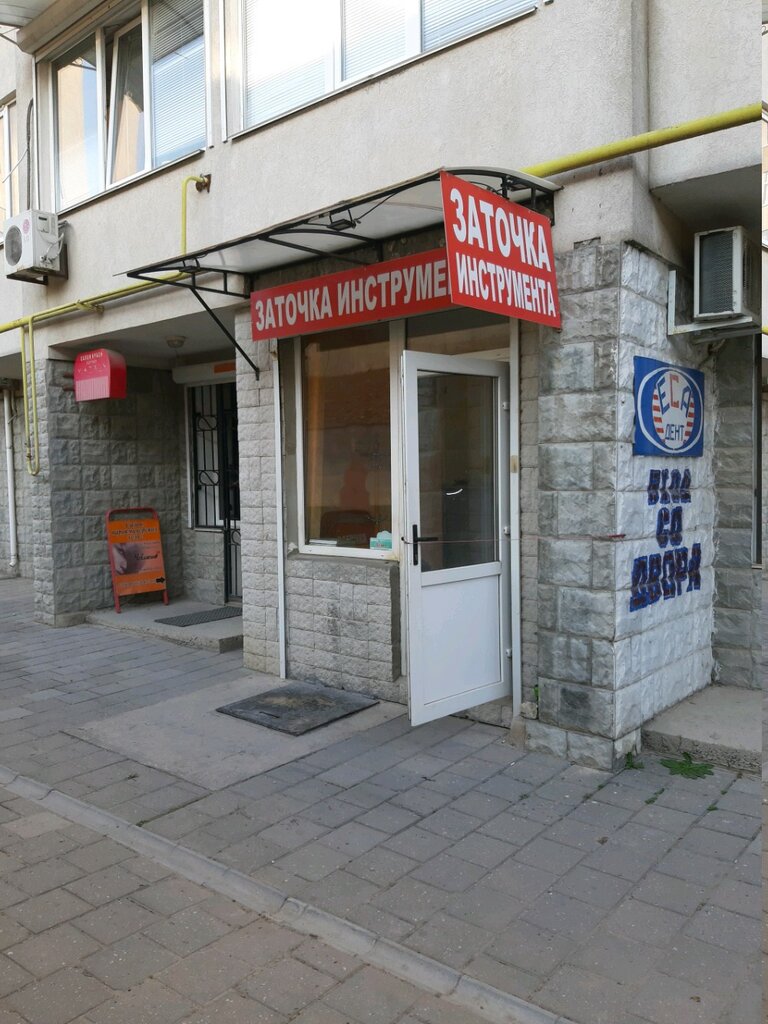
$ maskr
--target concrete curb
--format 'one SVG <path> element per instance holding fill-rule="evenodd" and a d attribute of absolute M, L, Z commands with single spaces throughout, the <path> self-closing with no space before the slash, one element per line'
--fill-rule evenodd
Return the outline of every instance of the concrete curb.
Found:
<path fill-rule="evenodd" d="M 441 996 L 495 1024 L 576 1024 L 571 1021 L 477 980 L 418 952 L 298 899 L 143 828 L 0 765 L 0 785 L 14 794 L 36 803 L 60 817 L 109 837 L 140 854 L 150 857 L 188 879 L 236 901 L 270 919 L 303 934 L 317 937 L 334 948 L 354 955 L 370 965 L 381 969 L 432 994 Z"/>

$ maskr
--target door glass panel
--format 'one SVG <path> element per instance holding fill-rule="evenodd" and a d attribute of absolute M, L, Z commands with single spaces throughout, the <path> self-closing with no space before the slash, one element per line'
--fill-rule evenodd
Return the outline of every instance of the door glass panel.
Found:
<path fill-rule="evenodd" d="M 438 539 L 420 542 L 419 559 L 424 572 L 490 562 L 498 560 L 495 378 L 420 371 L 418 378 L 418 413 L 420 512 L 419 535 Z"/>
<path fill-rule="evenodd" d="M 472 355 L 502 350 L 508 353 L 510 341 L 510 319 L 467 308 L 458 307 L 448 311 L 410 318 L 406 322 L 406 347 L 410 350 L 449 355 Z"/>

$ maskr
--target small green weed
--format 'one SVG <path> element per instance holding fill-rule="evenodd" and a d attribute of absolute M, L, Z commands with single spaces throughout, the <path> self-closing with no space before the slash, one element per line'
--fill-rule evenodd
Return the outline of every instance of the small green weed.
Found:
<path fill-rule="evenodd" d="M 708 805 L 707 812 L 712 812 L 718 810 L 718 805 L 715 803 Z"/>
<path fill-rule="evenodd" d="M 690 754 L 683 751 L 682 760 L 666 759 L 661 759 L 661 764 L 668 768 L 671 774 L 693 779 L 700 778 L 713 774 L 713 766 L 708 763 L 700 763 L 694 762 Z"/>
<path fill-rule="evenodd" d="M 625 762 L 625 769 L 634 770 L 641 770 L 645 767 L 643 762 L 635 759 L 635 754 L 631 751 L 626 753 Z"/>

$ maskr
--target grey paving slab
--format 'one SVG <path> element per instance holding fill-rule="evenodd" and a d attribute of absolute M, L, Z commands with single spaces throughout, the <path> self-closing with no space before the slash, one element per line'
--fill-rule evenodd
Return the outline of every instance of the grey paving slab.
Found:
<path fill-rule="evenodd" d="M 447 961 L 479 980 L 584 1024 L 615 1008 L 610 1024 L 681 1024 L 696 987 L 715 1024 L 735 1024 L 733 1008 L 716 1003 L 725 976 L 738 977 L 743 1012 L 754 1006 L 759 937 L 755 894 L 760 881 L 758 832 L 761 795 L 756 781 L 724 770 L 703 781 L 672 778 L 653 755 L 644 756 L 645 769 L 612 775 L 573 768 L 560 759 L 515 749 L 505 731 L 450 718 L 411 731 L 401 713 L 338 737 L 320 732 L 314 750 L 282 750 L 279 762 L 240 763 L 224 738 L 210 733 L 206 766 L 226 769 L 206 780 L 148 753 L 138 732 L 113 743 L 121 724 L 199 715 L 215 692 L 249 680 L 236 655 L 213 655 L 116 635 L 124 668 L 116 669 L 100 626 L 55 631 L 5 617 L 0 582 L 0 643 L 15 638 L 0 664 L 0 683 L 9 707 L 23 707 L 29 715 L 0 724 L 0 763 L 137 823 L 147 835 L 162 836 L 412 949 Z M 253 951 L 259 944 L 236 936 L 254 923 L 246 911 L 193 886 L 186 899 L 166 868 L 93 834 L 85 836 L 46 808 L 0 793 L 0 909 L 0 950 L 60 932 L 65 962 L 40 956 L 48 976 L 79 968 L 78 941 L 97 958 L 106 948 L 145 943 L 179 959 L 164 971 L 207 953 L 243 976 L 212 996 L 207 1006 L 152 975 L 81 1013 L 84 1024 L 133 1020 L 155 993 L 160 1024 L 178 1012 L 201 1024 L 217 1009 L 217 1024 L 244 1020 L 283 1024 L 286 1014 L 244 990 L 249 976 L 270 966 Z M 328 1002 L 341 982 L 353 980 L 362 967 L 355 960 L 341 976 L 320 961 L 302 959 L 295 947 L 275 951 L 334 981 L 325 994 L 291 1012 L 301 1024 L 335 1024 L 339 1014 L 358 1024 L 352 1006 Z M 664 975 L 668 1007 L 677 1007 L 677 1019 L 657 1001 L 639 1010 L 638 993 L 655 974 Z M 36 895 L 8 881 L 16 871 L 29 888 L 51 884 L 53 919 L 37 917 Z M 439 1003 L 424 1017 L 416 1004 L 398 1010 L 397 1022 L 454 1020 Z M 61 903 L 60 892 L 85 904 Z"/>

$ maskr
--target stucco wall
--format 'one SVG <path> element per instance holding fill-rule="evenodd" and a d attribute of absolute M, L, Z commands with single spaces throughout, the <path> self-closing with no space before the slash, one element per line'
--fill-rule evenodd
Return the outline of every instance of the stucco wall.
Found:
<path fill-rule="evenodd" d="M 8 511 L 8 486 L 6 472 L 6 443 L 2 410 L 2 397 L 0 394 L 0 575 L 18 575 L 30 579 L 33 573 L 32 550 L 33 517 L 32 512 L 32 479 L 25 469 L 23 426 L 23 410 L 20 391 L 14 390 L 12 402 L 12 420 L 15 503 L 17 526 L 18 563 L 15 568 L 9 565 L 10 549 L 10 535 Z"/>
<path fill-rule="evenodd" d="M 660 128 L 759 102 L 761 92 L 761 4 L 753 0 L 648 0 L 649 55 L 649 128 Z M 651 185 L 656 186 L 758 163 L 759 130 L 756 124 L 709 136 L 705 139 L 656 149 L 650 155 Z M 706 149 L 706 161 L 701 163 L 703 145 Z"/>
<path fill-rule="evenodd" d="M 70 279 L 43 287 L 0 281 L 0 310 L 29 312 L 113 288 L 128 268 L 176 254 L 180 247 L 180 182 L 185 173 L 212 173 L 211 195 L 190 195 L 188 240 L 190 249 L 237 236 L 444 165 L 486 165 L 522 168 L 578 149 L 620 139 L 659 122 L 674 123 L 702 110 L 687 107 L 689 92 L 720 109 L 723 87 L 729 104 L 753 102 L 752 57 L 728 62 L 729 75 L 709 73 L 708 54 L 741 49 L 749 18 L 740 11 L 752 5 L 707 2 L 707 18 L 699 17 L 693 2 L 653 3 L 647 29 L 644 0 L 616 4 L 613 0 L 576 4 L 558 1 L 533 14 L 374 79 L 225 144 L 221 143 L 218 49 L 212 46 L 211 147 L 203 154 L 67 213 Z M 674 256 L 684 252 L 675 226 L 633 178 L 646 179 L 648 157 L 637 157 L 565 175 L 555 231 L 556 248 L 566 252 L 575 241 L 601 236 L 605 242 L 630 237 Z M 109 308 L 105 316 L 82 316 L 62 323 L 54 338 L 48 328 L 40 331 L 39 344 L 95 337 L 99 331 L 135 326 L 187 313 L 192 309 L 186 294 L 165 294 Z M 722 167 L 722 153 L 733 163 L 755 163 L 745 129 L 663 150 L 685 153 L 686 164 L 697 176 Z M 46 103 L 39 101 L 41 152 L 41 206 L 50 206 L 50 154 L 47 150 Z M 695 75 L 684 80 L 677 51 L 672 59 L 664 47 L 683 32 Z M 22 73 L 19 88 L 20 110 L 31 92 L 30 75 Z M 121 226 L 119 246 L 103 232 L 106 219 Z M 375 125 L 375 157 L 358 139 Z M 0 355 L 17 348 L 17 339 L 0 334 Z M 650 59 L 655 84 L 649 101 L 647 82 Z M 656 170 L 654 182 L 679 172 Z M 575 73 L 585 88 L 571 87 Z"/>

